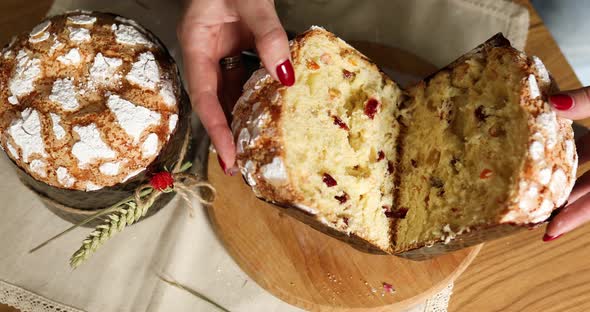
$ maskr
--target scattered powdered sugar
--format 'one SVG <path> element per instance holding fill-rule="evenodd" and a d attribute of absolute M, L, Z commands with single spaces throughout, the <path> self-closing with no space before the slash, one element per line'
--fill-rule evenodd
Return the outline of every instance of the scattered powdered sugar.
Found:
<path fill-rule="evenodd" d="M 552 174 L 552 170 L 549 168 L 544 168 L 538 172 L 538 182 L 542 184 L 542 185 L 546 185 L 550 182 Z"/>
<path fill-rule="evenodd" d="M 244 148 L 249 144 L 250 138 L 250 134 L 247 128 L 242 128 L 238 136 L 236 144 L 237 151 L 238 155 L 244 153 Z"/>
<path fill-rule="evenodd" d="M 94 62 L 90 70 L 90 80 L 96 83 L 108 85 L 119 80 L 121 75 L 116 73 L 117 69 L 123 64 L 122 59 L 105 57 L 100 52 L 94 58 Z"/>
<path fill-rule="evenodd" d="M 527 188 L 523 193 L 520 199 L 519 206 L 524 212 L 528 212 L 536 208 L 537 206 L 538 201 L 539 191 L 538 187 L 533 184 L 528 186 L 528 190 Z M 521 185 L 521 189 L 522 187 L 524 185 Z"/>
<path fill-rule="evenodd" d="M 159 94 L 163 99 L 164 103 L 169 107 L 172 107 L 176 105 L 176 98 L 174 95 L 172 83 L 169 81 L 163 81 Z"/>
<path fill-rule="evenodd" d="M 114 158 L 116 154 L 102 139 L 96 124 L 93 123 L 86 126 L 74 126 L 73 130 L 79 135 L 79 140 L 72 147 L 72 154 L 78 159 L 80 167 L 86 167 L 93 160 L 99 158 Z"/>
<path fill-rule="evenodd" d="M 143 143 L 141 147 L 142 153 L 142 157 L 144 158 L 148 158 L 155 155 L 157 151 L 158 147 L 158 138 L 157 134 L 153 133 L 150 133 L 147 137 L 145 141 Z"/>
<path fill-rule="evenodd" d="M 260 170 L 263 178 L 268 182 L 272 184 L 281 184 L 287 181 L 287 174 L 286 169 L 281 158 L 279 157 L 274 157 L 271 163 L 263 165 Z"/>
<path fill-rule="evenodd" d="M 61 119 L 62 118 L 58 115 L 53 113 L 50 113 L 50 117 L 52 121 L 52 129 L 54 134 L 58 140 L 60 140 L 64 138 L 66 134 L 64 128 L 60 125 Z"/>
<path fill-rule="evenodd" d="M 124 25 L 117 25 L 113 24 L 111 27 L 115 35 L 116 42 L 121 44 L 134 45 L 146 45 L 151 46 L 151 43 L 142 33 L 132 26 Z"/>
<path fill-rule="evenodd" d="M 95 184 L 91 182 L 87 182 L 86 185 L 86 191 L 95 191 L 103 188 L 103 186 L 100 186 Z"/>
<path fill-rule="evenodd" d="M 575 157 L 575 145 L 573 141 L 571 140 L 567 140 L 565 143 L 565 147 L 566 147 L 565 151 L 566 155 L 566 160 L 572 163 Z"/>
<path fill-rule="evenodd" d="M 160 76 L 159 69 L 154 56 L 151 52 L 145 52 L 141 54 L 140 53 L 138 61 L 133 64 L 131 69 L 125 78 L 130 82 L 151 90 L 155 89 L 160 80 Z"/>
<path fill-rule="evenodd" d="M 543 158 L 544 156 L 544 150 L 545 148 L 543 144 L 537 141 L 533 141 L 530 146 L 529 148 L 529 152 L 533 160 L 539 160 Z"/>
<path fill-rule="evenodd" d="M 56 37 L 54 37 L 54 42 L 52 46 L 50 47 L 49 51 L 49 55 L 53 55 L 56 50 L 60 49 L 65 45 L 62 42 L 58 41 Z"/>
<path fill-rule="evenodd" d="M 29 42 L 32 43 L 37 43 L 42 42 L 46 40 L 50 37 L 50 34 L 47 32 L 45 32 L 40 35 L 41 36 L 31 37 L 29 38 Z"/>
<path fill-rule="evenodd" d="M 30 170 L 35 173 L 42 177 L 46 177 L 47 176 L 46 169 L 46 164 L 43 160 L 35 159 L 31 161 L 29 165 Z"/>
<path fill-rule="evenodd" d="M 12 137 L 14 141 L 20 148 L 22 152 L 23 162 L 28 163 L 30 155 L 37 153 L 46 158 L 45 144 L 41 134 L 41 124 L 38 112 L 29 107 L 21 112 L 21 117 L 17 119 L 13 120 L 9 128 L 9 133 Z"/>
<path fill-rule="evenodd" d="M 554 207 L 554 203 L 551 201 L 547 199 L 543 199 L 543 200 L 538 210 L 536 210 L 532 215 L 533 219 L 530 221 L 534 223 L 545 221 L 550 215 Z"/>
<path fill-rule="evenodd" d="M 540 96 L 541 95 L 540 90 L 535 77 L 533 74 L 530 74 L 528 78 L 528 82 L 530 95 L 531 99 L 534 99 Z"/>
<path fill-rule="evenodd" d="M 56 170 L 58 182 L 62 185 L 66 187 L 71 187 L 76 181 L 76 179 L 69 174 L 68 170 L 64 167 L 60 167 Z"/>
<path fill-rule="evenodd" d="M 34 90 L 34 82 L 39 78 L 41 73 L 40 60 L 38 59 L 30 59 L 26 51 L 22 50 L 17 53 L 17 64 L 13 75 L 8 84 L 11 94 L 16 97 L 19 97 L 27 95 Z M 11 100 L 11 104 L 14 104 Z"/>
<path fill-rule="evenodd" d="M 74 24 L 81 25 L 91 25 L 95 23 L 97 19 L 97 18 L 92 16 L 86 15 L 77 15 L 73 16 L 68 16 L 67 20 L 72 23 Z"/>
<path fill-rule="evenodd" d="M 565 191 L 565 187 L 567 182 L 567 178 L 565 172 L 561 169 L 557 169 L 553 174 L 549 187 L 549 188 L 555 199 L 556 199 L 562 196 Z"/>
<path fill-rule="evenodd" d="M 537 125 L 542 129 L 547 139 L 546 144 L 547 148 L 552 149 L 557 142 L 557 134 L 558 128 L 556 116 L 555 112 L 546 112 L 537 116 L 536 121 Z"/>
<path fill-rule="evenodd" d="M 57 58 L 57 60 L 66 65 L 74 65 L 79 63 L 81 59 L 81 57 L 78 49 L 77 48 L 73 48 L 66 54 Z"/>
<path fill-rule="evenodd" d="M 106 162 L 108 163 L 104 163 L 99 167 L 99 171 L 103 174 L 106 175 L 113 176 L 117 175 L 119 173 L 120 167 L 121 162 Z"/>
<path fill-rule="evenodd" d="M 13 95 L 14 96 L 9 96 L 8 98 L 8 102 L 13 105 L 15 105 L 19 104 L 18 98 L 17 97 Z"/>
<path fill-rule="evenodd" d="M 30 37 L 35 37 L 41 34 L 47 30 L 50 26 L 51 25 L 51 21 L 47 20 L 35 26 L 32 30 L 30 34 Z"/>
<path fill-rule="evenodd" d="M 178 115 L 176 114 L 171 114 L 169 118 L 169 134 L 173 132 L 175 130 L 178 120 Z"/>
<path fill-rule="evenodd" d="M 67 111 L 71 111 L 75 110 L 80 106 L 76 97 L 78 92 L 74 86 L 72 78 L 66 78 L 62 79 L 58 79 L 54 81 L 51 94 L 48 99 L 61 105 L 62 109 Z"/>
<path fill-rule="evenodd" d="M 537 57 L 532 55 L 532 59 L 534 63 L 534 67 L 536 68 L 537 75 L 539 75 L 541 80 L 542 85 L 543 84 L 549 84 L 550 82 L 550 77 L 548 72 L 545 66 L 541 60 Z"/>
<path fill-rule="evenodd" d="M 7 141 L 6 144 L 8 150 L 14 159 L 18 160 L 20 157 L 17 150 L 16 149 L 11 143 Z"/>
<path fill-rule="evenodd" d="M 90 30 L 85 28 L 82 28 L 68 27 L 69 31 L 69 36 L 70 40 L 77 42 L 83 42 L 90 41 L 91 39 Z"/>
<path fill-rule="evenodd" d="M 160 121 L 161 115 L 144 107 L 135 105 L 128 101 L 121 98 L 117 95 L 110 95 L 107 101 L 108 108 L 114 113 L 117 120 L 120 125 L 125 131 L 129 135 L 134 138 L 134 143 L 138 143 L 141 135 L 146 128 L 152 125 L 158 125 Z"/>

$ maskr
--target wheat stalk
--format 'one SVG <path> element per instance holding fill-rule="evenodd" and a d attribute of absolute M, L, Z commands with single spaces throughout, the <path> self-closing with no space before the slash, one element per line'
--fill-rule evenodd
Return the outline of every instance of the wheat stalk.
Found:
<path fill-rule="evenodd" d="M 153 192 L 153 189 L 150 188 L 145 190 L 138 196 L 142 199 L 147 196 L 147 202 L 139 206 L 135 201 L 135 197 L 131 197 L 125 202 L 120 203 L 118 207 L 113 207 L 113 212 L 107 218 L 104 224 L 98 225 L 88 236 L 83 242 L 81 247 L 70 257 L 70 266 L 75 269 L 83 262 L 107 240 L 122 230 L 127 226 L 136 222 L 145 215 L 157 197 L 158 192 Z"/>

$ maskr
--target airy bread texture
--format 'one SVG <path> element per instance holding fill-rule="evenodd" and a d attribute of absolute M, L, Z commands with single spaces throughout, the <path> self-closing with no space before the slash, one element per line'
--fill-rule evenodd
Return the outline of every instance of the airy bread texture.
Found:
<path fill-rule="evenodd" d="M 178 128 L 182 90 L 177 68 L 170 56 L 156 38 L 133 21 L 109 14 L 86 12 L 72 12 L 50 18 L 37 25 L 31 32 L 16 37 L 2 52 L 0 59 L 0 145 L 16 165 L 37 181 L 61 189 L 85 191 L 93 191 L 123 183 L 136 176 L 154 162 L 165 148 Z"/>
<path fill-rule="evenodd" d="M 285 88 L 260 69 L 246 84 L 243 95 L 235 107 L 232 127 L 238 151 L 238 163 L 246 180 L 258 197 L 287 208 L 290 214 L 322 231 L 351 243 L 354 247 L 372 252 L 395 254 L 418 259 L 479 243 L 546 220 L 554 209 L 564 203 L 574 183 L 577 160 L 570 121 L 558 119 L 547 104 L 547 95 L 552 85 L 549 75 L 538 58 L 529 58 L 512 48 L 507 40 L 498 35 L 430 77 L 407 90 L 406 95 L 373 64 L 357 51 L 325 30 L 315 27 L 292 41 L 291 52 L 297 80 L 294 86 Z"/>

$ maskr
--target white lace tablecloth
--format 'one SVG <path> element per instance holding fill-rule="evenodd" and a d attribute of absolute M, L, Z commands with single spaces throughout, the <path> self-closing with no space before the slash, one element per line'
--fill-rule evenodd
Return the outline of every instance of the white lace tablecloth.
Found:
<path fill-rule="evenodd" d="M 0 159 L 0 193 L 2 217 L 0 221 L 0 301 L 27 311 L 215 311 L 215 307 L 187 291 L 163 282 L 158 275 L 171 278 L 188 289 L 201 293 L 230 311 L 300 311 L 269 294 L 242 272 L 225 250 L 213 232 L 204 209 L 199 209 L 191 219 L 183 202 L 176 199 L 165 209 L 115 236 L 86 263 L 74 271 L 69 268 L 67 259 L 88 233 L 90 229 L 77 229 L 33 254 L 28 253 L 29 249 L 70 225 L 46 209 L 33 193 L 20 183 L 6 157 L 2 155 Z M 366 1 L 350 0 L 276 0 L 285 27 L 298 32 L 312 25 L 322 25 L 346 39 L 372 40 L 405 49 L 441 66 L 502 30 L 517 48 L 523 48 L 528 28 L 528 10 L 508 2 L 479 0 L 423 0 L 419 1 L 393 0 Z M 181 13 L 180 2 L 161 0 L 56 0 L 49 14 L 75 9 L 108 11 L 136 19 L 162 39 L 178 62 L 182 64 L 174 28 Z M 451 284 L 446 290 L 411 311 L 445 311 L 453 288 Z M 205 159 L 208 143 L 201 131 L 200 144 L 200 160 Z"/>

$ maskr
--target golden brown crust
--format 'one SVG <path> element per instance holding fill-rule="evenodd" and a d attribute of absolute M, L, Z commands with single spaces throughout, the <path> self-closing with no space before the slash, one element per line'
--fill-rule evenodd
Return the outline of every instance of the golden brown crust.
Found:
<path fill-rule="evenodd" d="M 165 150 L 169 140 L 187 116 L 181 116 L 179 112 L 183 95 L 177 68 L 171 57 L 157 38 L 134 22 L 111 14 L 84 12 L 71 12 L 63 15 L 52 17 L 40 23 L 48 27 L 38 27 L 29 33 L 22 34 L 11 44 L 3 50 L 0 66 L 0 142 L 13 162 L 36 180 L 57 188 L 90 191 L 122 183 L 156 162 L 156 156 Z M 145 110 L 153 119 L 136 135 L 130 133 L 107 103 L 111 97 L 117 97 Z M 22 138 L 18 142 L 18 127 L 13 127 L 17 122 L 26 122 L 28 113 L 34 114 L 32 120 L 40 123 L 38 137 L 44 148 L 25 153 L 26 145 L 34 145 Z M 139 62 L 141 55 L 152 56 L 158 71 L 158 81 L 151 87 L 149 77 L 130 78 L 133 65 Z M 83 141 L 80 128 L 95 127 L 96 140 L 103 141 L 102 149 L 94 154 L 81 151 L 91 149 L 87 146 L 74 151 L 74 146 Z M 97 81 L 92 74 L 99 55 L 108 61 L 121 63 L 113 71 L 102 76 L 111 82 Z M 113 26 L 134 28 L 139 37 L 127 33 L 127 39 L 143 37 L 144 43 L 129 44 L 118 41 Z M 19 62 L 28 64 L 31 70 L 32 89 L 27 91 L 14 82 L 27 70 L 19 67 Z M 105 174 L 100 166 L 106 163 L 118 163 L 118 171 Z M 164 85 L 170 85 L 168 97 L 163 96 Z"/>

